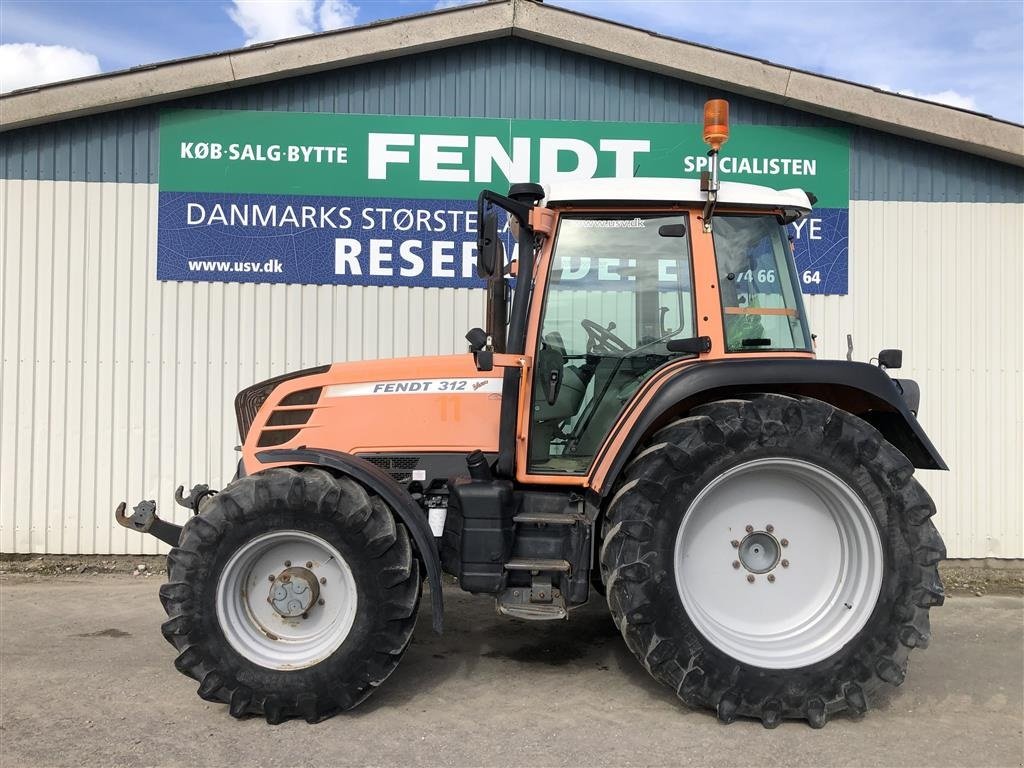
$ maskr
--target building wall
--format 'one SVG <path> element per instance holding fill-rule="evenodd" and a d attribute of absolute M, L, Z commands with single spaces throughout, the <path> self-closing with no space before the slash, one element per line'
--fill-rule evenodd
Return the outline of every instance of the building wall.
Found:
<path fill-rule="evenodd" d="M 237 436 L 231 402 L 237 389 L 270 375 L 323 362 L 461 351 L 463 333 L 482 318 L 482 296 L 476 290 L 156 282 L 157 110 L 154 106 L 0 134 L 0 552 L 126 553 L 156 552 L 156 541 L 113 525 L 111 507 L 121 499 L 155 498 L 164 514 L 181 522 L 187 513 L 171 502 L 176 484 L 224 484 L 234 472 Z M 857 358 L 865 359 L 887 345 L 905 348 L 905 375 L 919 379 L 923 390 L 922 421 L 953 470 L 919 475 L 940 508 L 938 522 L 952 557 L 1022 557 L 1022 360 L 1018 284 L 1024 238 L 1024 171 L 1010 166 L 858 128 L 851 128 L 850 296 L 808 297 L 811 321 L 823 357 L 845 357 L 847 332 L 853 334 Z M 708 89 L 541 45 L 508 39 L 200 97 L 173 106 L 591 120 L 698 121 Z M 781 125 L 836 125 L 830 120 L 732 95 L 733 122 Z"/>

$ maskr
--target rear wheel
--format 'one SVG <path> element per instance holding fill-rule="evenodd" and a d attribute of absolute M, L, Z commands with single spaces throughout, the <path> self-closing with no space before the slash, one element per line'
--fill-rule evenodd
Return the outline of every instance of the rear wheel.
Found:
<path fill-rule="evenodd" d="M 631 650 L 657 679 L 671 686 L 687 704 L 714 708 L 723 722 L 750 715 L 772 728 L 786 718 L 804 718 L 817 728 L 843 709 L 860 714 L 884 685 L 902 683 L 910 648 L 927 646 L 929 636 L 928 608 L 942 603 L 943 593 L 936 566 L 946 552 L 930 518 L 935 510 L 905 457 L 862 420 L 815 400 L 763 395 L 750 399 L 713 402 L 660 431 L 631 463 L 607 513 L 601 563 L 611 611 Z"/>
<path fill-rule="evenodd" d="M 406 532 L 381 500 L 349 478 L 337 478 L 320 469 L 274 469 L 234 481 L 183 528 L 180 544 L 169 553 L 169 583 L 161 587 L 161 598 L 170 619 L 162 626 L 165 637 L 180 651 L 175 667 L 199 681 L 199 696 L 228 703 L 231 715 L 262 714 L 272 723 L 297 715 L 315 721 L 358 704 L 394 670 L 412 635 L 420 592 L 419 568 Z"/>

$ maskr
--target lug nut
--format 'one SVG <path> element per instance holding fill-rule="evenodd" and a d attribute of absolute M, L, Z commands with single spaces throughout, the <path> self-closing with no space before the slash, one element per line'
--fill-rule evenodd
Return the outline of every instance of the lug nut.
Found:
<path fill-rule="evenodd" d="M 326 577 L 321 577 L 320 580 L 320 582 L 322 585 L 327 583 L 327 581 Z"/>
<path fill-rule="evenodd" d="M 788 559 L 783 559 L 781 562 L 781 566 L 784 568 L 788 568 L 789 567 L 789 563 Z"/>
<path fill-rule="evenodd" d="M 309 613 L 305 612 L 301 614 L 301 618 L 304 619 L 308 619 L 308 614 Z"/>
<path fill-rule="evenodd" d="M 739 569 L 741 564 L 740 565 L 740 561 L 736 560 L 732 562 L 732 567 L 735 569 Z"/>
<path fill-rule="evenodd" d="M 774 530 L 774 526 L 770 524 L 768 524 L 765 529 L 767 533 L 772 533 Z"/>
<path fill-rule="evenodd" d="M 748 533 L 752 533 L 754 529 L 752 525 L 747 525 L 744 530 Z"/>
<path fill-rule="evenodd" d="M 321 599 L 318 599 L 317 603 L 319 606 L 323 606 L 325 603 L 325 602 L 323 598 L 319 598 Z"/>
<path fill-rule="evenodd" d="M 313 565 L 312 561 L 307 561 L 305 565 L 307 569 L 311 569 L 313 566 Z"/>
<path fill-rule="evenodd" d="M 789 543 L 788 539 L 784 538 L 780 542 L 783 547 L 788 547 Z"/>
<path fill-rule="evenodd" d="M 756 577 L 752 574 L 748 574 L 746 578 L 749 583 L 754 583 Z"/>
<path fill-rule="evenodd" d="M 733 548 L 738 548 L 740 543 L 739 541 L 735 539 L 731 541 L 731 544 Z"/>
<path fill-rule="evenodd" d="M 291 562 L 290 560 L 286 560 L 284 563 L 285 567 L 289 567 L 291 566 Z"/>
<path fill-rule="evenodd" d="M 275 577 L 272 573 L 271 575 L 268 575 L 268 581 L 272 582 L 275 581 Z"/>
<path fill-rule="evenodd" d="M 767 576 L 767 580 L 771 583 L 775 583 L 775 577 L 772 573 Z"/>

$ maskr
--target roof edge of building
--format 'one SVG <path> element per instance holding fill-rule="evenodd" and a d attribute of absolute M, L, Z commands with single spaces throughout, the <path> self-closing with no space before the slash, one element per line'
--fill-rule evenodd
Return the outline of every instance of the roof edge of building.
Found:
<path fill-rule="evenodd" d="M 330 32 L 314 34 L 216 53 L 176 60 L 17 91 L 0 96 L 0 132 L 67 119 L 184 98 L 216 91 L 481 41 L 512 35 L 514 0 L 501 0 L 396 18 Z"/>
<path fill-rule="evenodd" d="M 231 88 L 512 35 L 599 58 L 741 94 L 845 122 L 943 146 L 1024 167 L 1024 126 L 1003 120 L 684 41 L 634 27 L 529 0 L 494 0 L 343 29 L 50 85 L 0 96 L 0 132 L 76 117 L 166 101 Z"/>
<path fill-rule="evenodd" d="M 734 53 L 682 41 L 652 32 L 561 9 L 552 13 L 550 7 L 519 0 L 520 7 L 516 13 L 514 35 L 627 65 L 714 87 L 845 122 L 936 144 L 1024 167 L 1024 126 L 968 111 L 883 91 L 875 88 L 783 66 Z"/>

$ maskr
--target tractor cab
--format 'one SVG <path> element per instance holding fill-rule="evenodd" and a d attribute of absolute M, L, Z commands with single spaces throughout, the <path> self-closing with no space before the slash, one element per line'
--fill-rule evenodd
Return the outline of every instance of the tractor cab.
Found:
<path fill-rule="evenodd" d="M 710 233 L 703 226 L 703 194 L 697 181 L 664 179 L 582 181 L 545 191 L 545 204 L 554 215 L 550 247 L 542 256 L 534 296 L 536 332 L 528 347 L 535 361 L 527 470 L 538 474 L 587 472 L 599 447 L 625 405 L 654 373 L 668 363 L 769 352 L 805 355 L 813 351 L 785 224 L 786 219 L 810 210 L 809 198 L 799 190 L 777 192 L 745 184 L 724 184 L 719 192 L 722 210 L 715 215 Z"/>
<path fill-rule="evenodd" d="M 780 190 L 740 183 L 718 182 L 717 153 L 727 134 L 720 115 L 712 125 L 711 170 L 699 180 L 665 178 L 591 179 L 551 185 L 515 184 L 506 196 L 485 190 L 479 197 L 479 274 L 488 281 L 488 326 L 467 335 L 481 371 L 494 364 L 494 352 L 523 356 L 504 363 L 522 367 L 518 385 L 525 391 L 521 409 L 515 383 L 504 393 L 503 442 L 498 467 L 522 481 L 548 482 L 552 476 L 589 478 L 601 482 L 601 447 L 614 446 L 616 430 L 631 426 L 626 412 L 640 390 L 659 372 L 702 361 L 760 358 L 767 356 L 814 357 L 787 226 L 811 210 L 814 196 L 798 189 Z M 502 240 L 501 210 L 517 243 L 507 250 Z M 506 264 L 506 250 L 518 256 Z"/>

